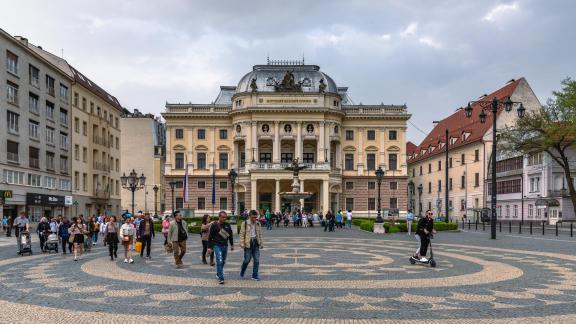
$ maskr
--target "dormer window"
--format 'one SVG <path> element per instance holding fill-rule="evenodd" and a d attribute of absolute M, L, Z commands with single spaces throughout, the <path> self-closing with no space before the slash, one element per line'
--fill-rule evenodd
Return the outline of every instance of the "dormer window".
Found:
<path fill-rule="evenodd" d="M 454 145 L 457 140 L 457 138 L 453 137 L 451 137 L 450 140 L 450 145 Z"/>
<path fill-rule="evenodd" d="M 305 77 L 302 81 L 302 87 L 311 87 L 311 81 L 310 79 L 306 77 L 306 79 Z"/>
<path fill-rule="evenodd" d="M 467 139 L 470 135 L 470 133 L 466 132 L 462 134 L 462 141 L 466 141 Z"/>
<path fill-rule="evenodd" d="M 275 79 L 272 77 L 270 77 L 266 79 L 266 86 L 274 86 L 275 84 Z"/>

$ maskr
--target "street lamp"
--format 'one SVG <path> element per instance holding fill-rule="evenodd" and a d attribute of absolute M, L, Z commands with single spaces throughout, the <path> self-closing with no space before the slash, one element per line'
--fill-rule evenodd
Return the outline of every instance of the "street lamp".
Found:
<path fill-rule="evenodd" d="M 492 167 L 491 182 L 491 239 L 496 239 L 496 225 L 497 217 L 496 213 L 497 199 L 496 163 L 497 146 L 496 148 L 497 140 L 497 130 L 496 117 L 499 108 L 504 108 L 505 112 L 510 112 L 514 106 L 519 105 L 517 112 L 519 118 L 523 118 L 526 110 L 521 102 L 513 102 L 509 96 L 503 102 L 495 97 L 490 101 L 482 100 L 469 102 L 466 108 L 464 110 L 466 118 L 472 118 L 473 109 L 472 104 L 479 106 L 481 109 L 479 116 L 481 123 L 485 123 L 487 115 L 485 111 L 486 108 L 491 108 L 492 116 L 492 141 L 492 154 L 490 163 Z"/>
<path fill-rule="evenodd" d="M 378 192 L 378 203 L 377 218 L 376 222 L 380 223 L 384 221 L 383 220 L 381 214 L 381 184 L 384 176 L 384 172 L 382 168 L 380 166 L 375 172 L 377 178 Z"/>
<path fill-rule="evenodd" d="M 171 181 L 170 183 L 169 181 L 169 185 L 171 189 L 172 210 L 172 214 L 174 215 L 175 209 L 175 202 L 174 191 L 176 184 L 176 182 L 175 181 Z"/>
<path fill-rule="evenodd" d="M 134 208 L 135 204 L 134 201 L 135 191 L 145 188 L 145 184 L 146 178 L 143 173 L 138 178 L 138 176 L 134 169 L 133 169 L 127 177 L 124 172 L 121 178 L 122 188 L 132 191 L 132 206 L 131 211 L 134 216 Z"/>
<path fill-rule="evenodd" d="M 446 211 L 445 222 L 448 223 L 449 221 L 449 164 L 448 166 L 449 160 L 449 131 L 447 127 L 446 126 L 445 133 L 445 213 Z M 437 124 L 441 124 L 440 123 L 439 121 L 433 121 L 433 123 Z"/>
<path fill-rule="evenodd" d="M 422 216 L 421 212 L 422 210 L 422 206 L 421 197 L 423 190 L 423 185 L 421 184 L 419 184 L 417 188 L 419 195 L 419 212 L 418 216 L 420 217 Z"/>
<path fill-rule="evenodd" d="M 157 185 L 154 185 L 153 189 L 154 193 L 154 206 L 155 216 L 157 216 L 157 195 L 159 188 Z"/>
<path fill-rule="evenodd" d="M 235 184 L 237 177 L 237 172 L 233 169 L 232 168 L 228 174 L 228 176 L 229 176 L 232 188 L 232 207 L 231 209 L 232 219 L 235 220 Z"/>

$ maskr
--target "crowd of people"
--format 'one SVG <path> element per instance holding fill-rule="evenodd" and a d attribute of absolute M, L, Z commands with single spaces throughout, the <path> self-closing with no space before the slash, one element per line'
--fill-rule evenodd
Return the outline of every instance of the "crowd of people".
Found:
<path fill-rule="evenodd" d="M 268 230 L 272 230 L 274 226 L 278 227 L 282 226 L 287 227 L 291 226 L 299 228 L 304 227 L 314 227 L 316 223 L 327 231 L 333 232 L 335 229 L 352 228 L 352 214 L 351 210 L 345 211 L 339 210 L 336 214 L 329 210 L 325 215 L 321 212 L 309 212 L 297 210 L 292 213 L 288 211 L 271 213 L 270 210 L 262 210 L 258 215 L 257 211 L 257 220 Z M 246 209 L 242 214 L 244 219 L 249 218 L 249 213 Z"/>

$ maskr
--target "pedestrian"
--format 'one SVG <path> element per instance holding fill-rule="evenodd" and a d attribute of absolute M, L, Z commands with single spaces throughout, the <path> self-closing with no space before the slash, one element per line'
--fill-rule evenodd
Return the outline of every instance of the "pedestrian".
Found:
<path fill-rule="evenodd" d="M 330 232 L 334 232 L 335 228 L 335 215 L 332 213 L 330 213 L 328 223 L 328 231 Z"/>
<path fill-rule="evenodd" d="M 64 217 L 58 229 L 58 234 L 60 238 L 62 247 L 62 250 L 63 254 L 66 254 L 66 247 L 68 247 L 68 250 L 71 255 L 72 252 L 73 242 L 70 242 L 70 232 L 69 230 L 71 225 L 69 220 L 65 217 Z"/>
<path fill-rule="evenodd" d="M 420 245 L 413 257 L 418 260 L 422 262 L 427 262 L 428 260 L 426 257 L 428 247 L 430 240 L 430 235 L 436 232 L 433 227 L 434 225 L 433 214 L 431 210 L 426 211 L 426 217 L 421 218 L 418 223 L 416 234 L 419 238 Z"/>
<path fill-rule="evenodd" d="M 350 230 L 352 227 L 352 214 L 351 210 L 348 210 L 347 213 L 347 225 Z"/>
<path fill-rule="evenodd" d="M 123 224 L 120 229 L 120 235 L 122 238 L 122 243 L 124 247 L 124 263 L 134 263 L 132 256 L 132 245 L 134 244 L 135 230 L 131 218 L 126 218 Z"/>
<path fill-rule="evenodd" d="M 307 213 L 305 213 L 302 215 L 302 219 L 303 227 L 308 227 L 308 217 Z"/>
<path fill-rule="evenodd" d="M 412 223 L 414 219 L 414 215 L 411 208 L 410 210 L 409 208 L 406 218 L 406 223 L 408 235 L 411 235 Z"/>
<path fill-rule="evenodd" d="M 261 226 L 257 220 L 258 213 L 254 209 L 250 213 L 250 219 L 244 221 L 241 225 L 240 234 L 240 246 L 244 251 L 244 259 L 241 268 L 240 277 L 243 278 L 249 263 L 253 258 L 253 263 L 252 280 L 259 281 L 260 279 L 258 275 L 260 251 L 264 247 L 261 232 Z"/>
<path fill-rule="evenodd" d="M 201 237 L 203 249 L 202 250 L 202 263 L 207 264 L 206 258 L 206 254 L 208 249 L 208 239 L 209 235 L 210 227 L 212 223 L 208 214 L 204 214 L 202 221 L 201 230 Z M 210 255 L 210 265 L 214 267 L 214 253 L 213 251 Z"/>
<path fill-rule="evenodd" d="M 8 226 L 8 217 L 5 215 L 3 215 L 2 222 L 2 228 L 5 234 L 7 234 Z"/>
<path fill-rule="evenodd" d="M 343 211 L 339 210 L 336 215 L 336 219 L 335 220 L 336 224 L 336 228 L 342 228 L 342 212 Z"/>
<path fill-rule="evenodd" d="M 105 247 L 107 244 L 106 226 L 110 220 L 110 217 L 107 216 L 102 219 L 102 220 L 99 225 L 99 231 L 100 235 L 104 238 L 102 240 Z"/>
<path fill-rule="evenodd" d="M 230 224 L 226 222 L 227 216 L 226 212 L 220 210 L 218 221 L 213 223 L 211 226 L 209 234 L 209 248 L 207 252 L 211 254 L 214 250 L 216 261 L 216 267 L 219 284 L 224 284 L 224 268 L 226 260 L 228 248 L 228 242 L 232 251 L 234 250 L 233 239 L 233 233 Z"/>
<path fill-rule="evenodd" d="M 47 237 L 50 231 L 50 226 L 48 222 L 46 217 L 42 217 L 39 224 L 38 223 L 37 229 L 36 231 L 39 237 L 40 246 L 43 253 L 45 252 L 45 243 L 47 239 Z"/>
<path fill-rule="evenodd" d="M 139 212 L 138 210 L 137 216 L 133 221 L 133 223 L 136 229 L 138 228 L 140 223 L 144 218 L 143 212 L 140 210 Z"/>
<path fill-rule="evenodd" d="M 269 209 L 267 209 L 265 213 L 266 225 L 268 230 L 272 230 L 272 225 L 271 214 Z"/>
<path fill-rule="evenodd" d="M 116 258 L 117 260 L 118 241 L 119 243 L 118 235 L 119 237 L 119 230 L 117 221 L 115 216 L 111 216 L 106 223 L 104 229 L 104 240 L 108 247 L 109 251 L 109 255 L 112 262 Z"/>
<path fill-rule="evenodd" d="M 139 224 L 137 235 L 141 242 L 142 242 L 142 246 L 140 252 L 140 256 L 142 259 L 144 252 L 145 247 L 146 249 L 146 258 L 149 259 L 151 258 L 150 251 L 151 253 L 151 247 L 152 239 L 155 238 L 154 226 L 153 222 L 150 217 L 150 215 L 146 214 L 143 219 Z"/>
<path fill-rule="evenodd" d="M 29 223 L 30 223 L 27 217 L 25 212 L 20 212 L 19 216 L 15 219 L 13 223 L 13 227 L 15 228 L 15 233 L 16 239 L 18 239 L 20 234 L 20 232 L 24 231 L 29 232 Z"/>
<path fill-rule="evenodd" d="M 97 244 L 99 229 L 99 225 L 95 216 L 94 217 L 93 215 L 88 224 L 88 234 L 89 236 L 93 247 Z"/>
<path fill-rule="evenodd" d="M 168 238 L 169 242 L 172 246 L 175 262 L 175 268 L 182 268 L 183 266 L 182 258 L 183 258 L 186 252 L 187 230 L 187 223 L 182 218 L 180 211 L 174 211 L 174 220 L 170 224 L 168 232 Z"/>
<path fill-rule="evenodd" d="M 74 261 L 77 261 L 82 258 L 82 256 L 84 245 L 84 236 L 88 231 L 86 225 L 82 223 L 82 218 L 78 217 L 69 229 L 71 239 L 69 238 L 74 244 Z"/>
<path fill-rule="evenodd" d="M 164 246 L 168 245 L 168 239 L 167 241 L 168 235 L 168 230 L 170 225 L 171 219 L 172 218 L 168 215 L 166 215 L 163 220 L 162 223 L 162 232 L 165 239 L 163 246 L 164 244 Z"/>

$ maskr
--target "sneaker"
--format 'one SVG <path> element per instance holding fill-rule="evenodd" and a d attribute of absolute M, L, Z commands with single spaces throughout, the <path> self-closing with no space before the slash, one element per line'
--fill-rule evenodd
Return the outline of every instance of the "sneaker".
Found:
<path fill-rule="evenodd" d="M 134 261 L 135 260 L 131 259 L 129 261 L 130 264 L 134 263 Z"/>
<path fill-rule="evenodd" d="M 423 262 L 428 262 L 428 259 L 424 257 L 423 257 L 418 261 Z"/>
<path fill-rule="evenodd" d="M 224 284 L 224 280 L 219 280 L 219 284 L 222 285 Z"/>
<path fill-rule="evenodd" d="M 151 256 L 146 256 L 147 259 L 151 259 Z"/>
<path fill-rule="evenodd" d="M 78 261 L 78 260 L 75 256 L 74 261 Z"/>
<path fill-rule="evenodd" d="M 260 281 L 259 277 L 255 276 L 254 278 L 254 275 L 251 279 L 254 281 Z"/>
<path fill-rule="evenodd" d="M 244 278 L 245 272 L 243 271 L 240 272 L 240 277 L 243 278 Z"/>
<path fill-rule="evenodd" d="M 128 259 L 124 259 L 124 263 L 128 263 Z"/>

